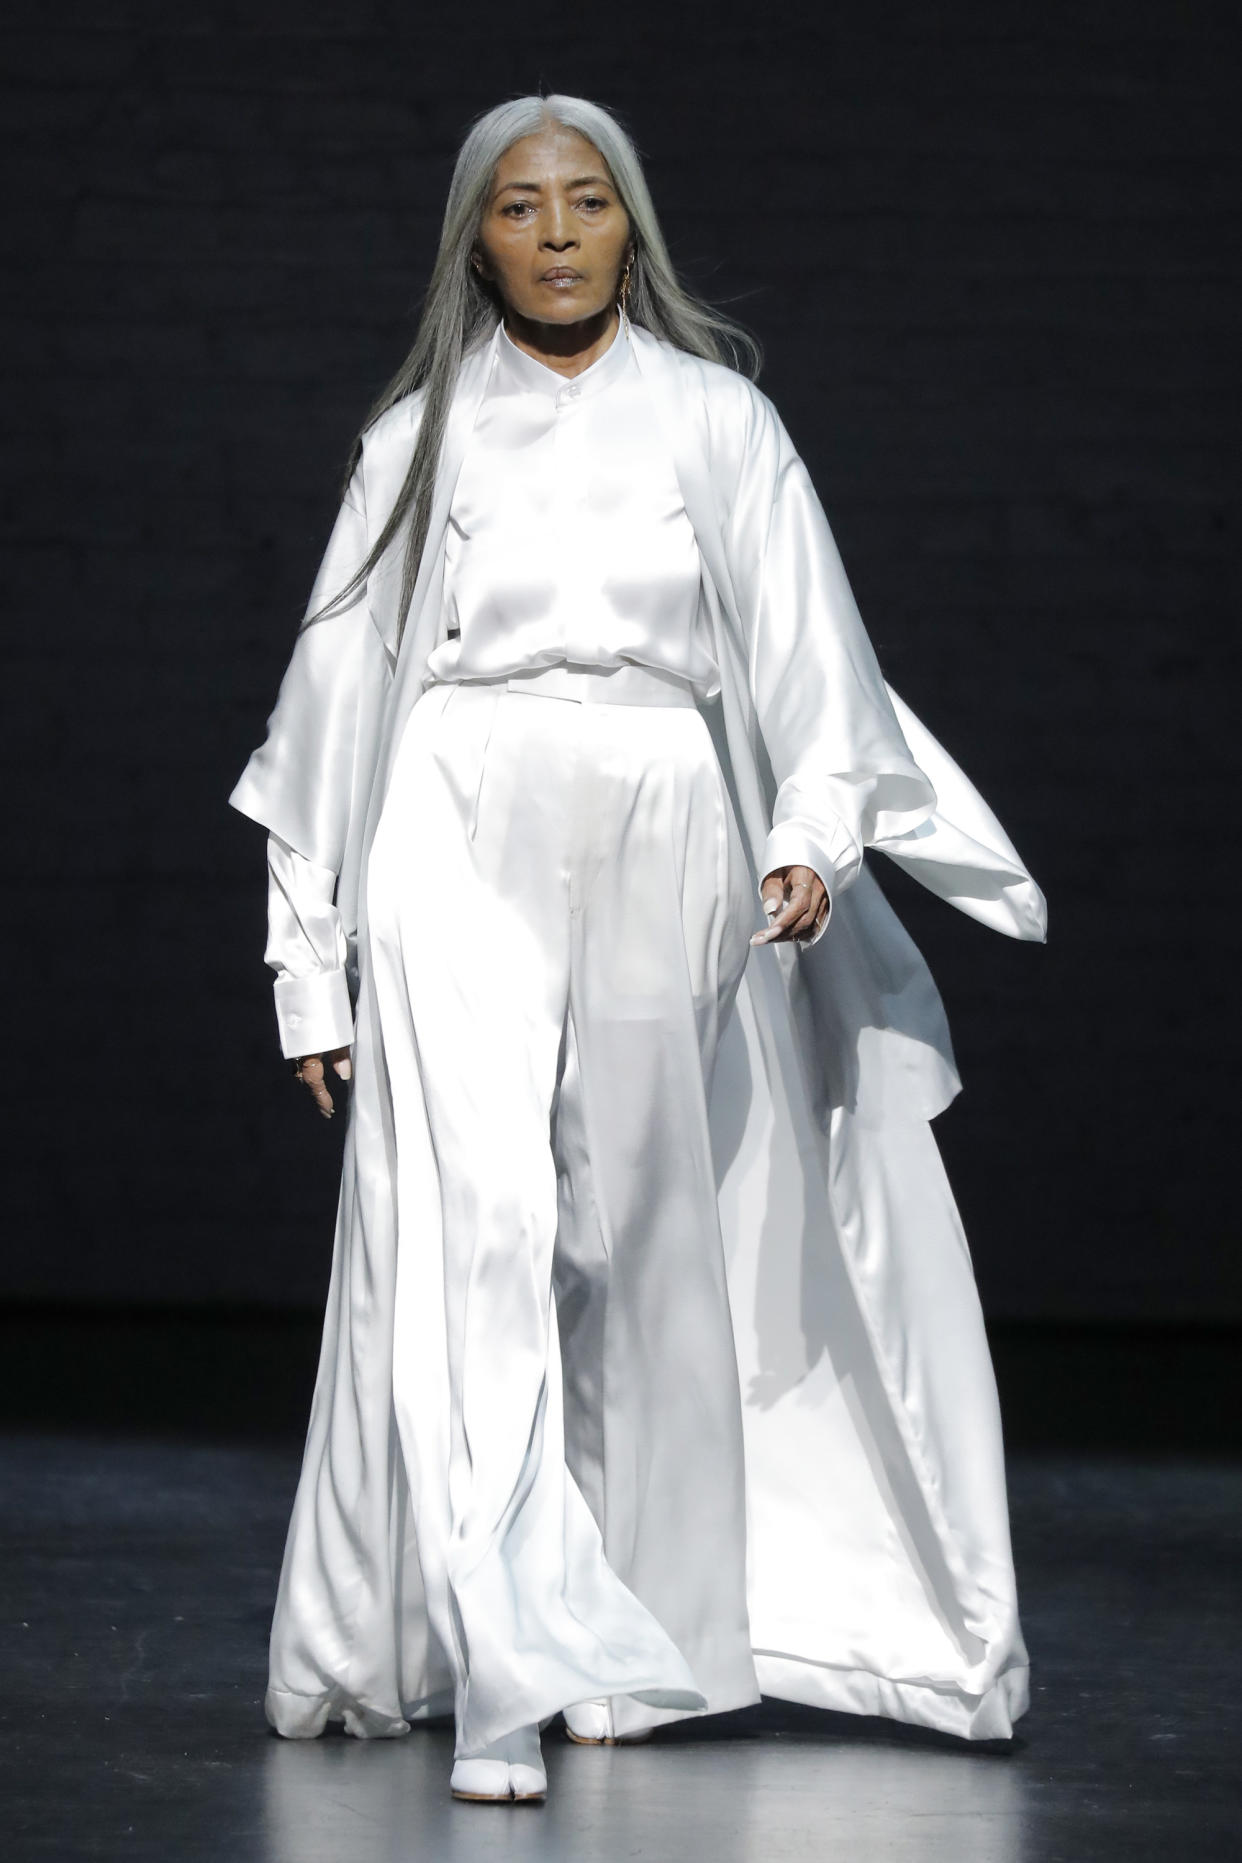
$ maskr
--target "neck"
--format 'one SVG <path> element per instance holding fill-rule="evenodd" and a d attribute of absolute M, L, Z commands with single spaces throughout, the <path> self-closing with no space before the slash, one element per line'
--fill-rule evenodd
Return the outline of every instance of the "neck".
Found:
<path fill-rule="evenodd" d="M 504 315 L 505 330 L 515 346 L 546 366 L 568 378 L 581 374 L 610 347 L 618 328 L 619 320 L 616 306 L 611 304 L 593 316 L 567 325 L 551 324 L 528 319 L 507 306 Z"/>

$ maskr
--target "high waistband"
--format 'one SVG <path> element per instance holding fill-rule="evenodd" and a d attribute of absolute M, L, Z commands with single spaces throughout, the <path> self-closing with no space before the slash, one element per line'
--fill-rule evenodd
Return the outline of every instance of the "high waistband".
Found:
<path fill-rule="evenodd" d="M 561 665 L 539 668 L 489 680 L 453 681 L 463 685 L 505 689 L 579 702 L 648 706 L 696 707 L 694 688 L 687 681 L 671 673 L 627 662 L 615 668 Z"/>

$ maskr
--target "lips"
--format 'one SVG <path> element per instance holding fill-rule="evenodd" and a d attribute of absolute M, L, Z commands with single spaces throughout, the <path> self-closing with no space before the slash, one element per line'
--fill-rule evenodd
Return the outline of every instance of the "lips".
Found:
<path fill-rule="evenodd" d="M 556 267 L 548 270 L 542 276 L 542 282 L 565 282 L 575 280 L 581 277 L 580 273 L 572 268 L 566 267 Z"/>

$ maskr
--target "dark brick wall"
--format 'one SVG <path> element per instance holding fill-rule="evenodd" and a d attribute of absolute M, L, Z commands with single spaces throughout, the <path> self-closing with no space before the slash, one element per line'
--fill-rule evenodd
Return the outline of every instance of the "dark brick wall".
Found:
<path fill-rule="evenodd" d="M 4 493 L 11 1041 L 3 1108 L 14 1151 L 4 1295 L 87 1299 L 318 1302 L 326 1282 L 339 1137 L 298 1100 L 277 1059 L 263 950 L 262 836 L 224 803 L 263 726 L 328 526 L 352 429 L 403 350 L 432 250 L 453 150 L 468 119 L 503 95 L 538 87 L 591 94 L 625 113 L 643 145 L 675 253 L 694 282 L 750 322 L 768 349 L 764 380 L 811 464 L 888 674 L 977 779 L 1050 895 L 1052 940 L 1045 950 L 1002 942 L 903 884 L 894 891 L 947 996 L 968 1091 L 940 1126 L 990 1312 L 1002 1316 L 1222 1318 L 1241 1306 L 1233 1231 L 1216 1183 L 1235 1065 L 1222 1031 L 1237 916 L 1227 680 L 1236 656 L 1237 162 L 1228 135 L 1238 44 L 1237 9 L 1086 1 L 1069 9 L 968 2 L 739 10 L 606 7 L 575 29 L 562 10 L 324 4 L 63 4 L 5 26 L 4 135 L 10 162 L 3 341 L 14 367 Z"/>

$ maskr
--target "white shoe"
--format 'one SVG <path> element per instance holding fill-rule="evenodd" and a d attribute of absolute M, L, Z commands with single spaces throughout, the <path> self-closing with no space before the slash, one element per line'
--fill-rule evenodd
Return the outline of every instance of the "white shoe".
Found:
<path fill-rule="evenodd" d="M 543 1800 L 547 1793 L 547 1776 L 542 1760 L 538 1726 L 530 1724 L 494 1743 L 478 1756 L 456 1759 L 450 1778 L 450 1788 L 453 1797 L 479 1802 L 518 1802 Z"/>
<path fill-rule="evenodd" d="M 623 1735 L 616 1735 L 609 1699 L 602 1699 L 576 1704 L 564 1709 L 566 1732 L 571 1740 L 579 1744 L 603 1744 L 607 1745 L 639 1743 L 650 1738 L 651 1730 L 647 1729 Z"/>

